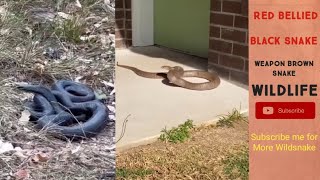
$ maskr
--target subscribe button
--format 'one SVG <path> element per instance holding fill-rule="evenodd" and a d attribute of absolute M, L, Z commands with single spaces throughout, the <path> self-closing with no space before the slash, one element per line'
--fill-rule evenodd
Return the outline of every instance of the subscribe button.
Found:
<path fill-rule="evenodd" d="M 256 111 L 256 118 L 259 119 L 314 119 L 315 117 L 315 103 L 313 102 L 257 102 L 255 107 Z"/>

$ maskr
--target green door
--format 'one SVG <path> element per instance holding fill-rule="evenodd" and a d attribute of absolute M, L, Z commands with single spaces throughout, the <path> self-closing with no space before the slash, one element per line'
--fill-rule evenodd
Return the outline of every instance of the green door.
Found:
<path fill-rule="evenodd" d="M 154 0 L 154 38 L 155 44 L 170 48 L 176 49 L 184 52 L 203 57 L 208 57 L 209 39 L 210 9 L 210 0 Z"/>

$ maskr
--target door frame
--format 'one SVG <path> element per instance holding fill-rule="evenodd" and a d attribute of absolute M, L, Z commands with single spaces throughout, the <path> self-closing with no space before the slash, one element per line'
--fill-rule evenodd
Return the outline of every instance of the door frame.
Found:
<path fill-rule="evenodd" d="M 135 46 L 149 46 L 154 45 L 154 0 L 131 0 L 132 4 L 132 45 Z"/>

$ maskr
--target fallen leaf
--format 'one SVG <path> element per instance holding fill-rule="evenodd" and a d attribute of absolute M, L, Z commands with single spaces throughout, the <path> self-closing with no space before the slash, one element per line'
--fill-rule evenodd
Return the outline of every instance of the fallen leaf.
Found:
<path fill-rule="evenodd" d="M 90 35 L 88 36 L 82 36 L 81 35 L 80 40 L 85 41 L 93 40 L 93 39 L 97 38 L 97 35 Z"/>
<path fill-rule="evenodd" d="M 34 65 L 34 71 L 39 74 L 43 74 L 44 70 L 45 70 L 45 65 L 44 64 L 36 63 Z"/>
<path fill-rule="evenodd" d="M 2 142 L 0 139 L 0 154 L 6 152 L 13 150 L 14 150 L 14 148 L 12 144 L 8 142 Z"/>
<path fill-rule="evenodd" d="M 79 76 L 75 78 L 75 82 L 80 82 L 81 79 L 83 79 L 83 76 Z"/>
<path fill-rule="evenodd" d="M 109 19 L 110 18 L 106 17 L 102 19 L 101 22 L 101 23 L 106 22 L 110 21 L 109 20 Z"/>
<path fill-rule="evenodd" d="M 14 83 L 17 87 L 18 86 L 28 85 L 28 83 L 26 82 L 16 82 Z"/>
<path fill-rule="evenodd" d="M 115 35 L 114 34 L 110 34 L 109 37 L 109 38 L 111 42 L 115 42 Z"/>
<path fill-rule="evenodd" d="M 10 33 L 10 29 L 1 29 L 0 31 L 0 35 L 6 35 Z"/>
<path fill-rule="evenodd" d="M 19 123 L 23 125 L 25 125 L 29 122 L 30 116 L 31 115 L 29 111 L 28 110 L 24 110 L 23 112 L 22 110 L 21 117 L 19 119 Z"/>
<path fill-rule="evenodd" d="M 99 75 L 99 71 L 93 71 L 92 74 L 94 76 Z"/>
<path fill-rule="evenodd" d="M 116 92 L 115 89 L 113 89 L 110 94 L 111 95 L 112 95 Z"/>
<path fill-rule="evenodd" d="M 103 79 L 102 83 L 107 87 L 114 87 L 114 84 L 110 82 L 104 81 Z"/>
<path fill-rule="evenodd" d="M 98 28 L 101 27 L 102 24 L 100 22 L 95 24 L 94 23 L 94 27 Z"/>
<path fill-rule="evenodd" d="M 22 151 L 22 148 L 20 147 L 15 147 L 14 150 L 18 151 Z"/>
<path fill-rule="evenodd" d="M 47 162 L 49 159 L 49 155 L 45 153 L 39 153 L 35 155 L 32 159 L 32 161 L 36 163 L 41 162 Z"/>
<path fill-rule="evenodd" d="M 7 12 L 7 10 L 5 6 L 0 6 L 0 16 L 5 16 Z"/>
<path fill-rule="evenodd" d="M 110 0 L 104 0 L 104 4 L 106 5 L 110 5 L 111 4 Z"/>
<path fill-rule="evenodd" d="M 115 115 L 109 115 L 109 119 L 114 120 L 116 120 Z"/>
<path fill-rule="evenodd" d="M 72 19 L 72 15 L 67 14 L 63 12 L 58 12 L 58 14 L 57 12 L 58 16 L 62 17 L 64 19 L 68 19 L 68 20 Z"/>
<path fill-rule="evenodd" d="M 115 111 L 116 111 L 114 106 L 107 105 L 109 106 L 107 106 L 108 108 L 111 112 L 115 113 Z"/>
<path fill-rule="evenodd" d="M 25 169 L 22 169 L 18 170 L 15 174 L 15 178 L 18 180 L 24 180 L 29 178 L 29 172 Z"/>
<path fill-rule="evenodd" d="M 105 35 L 100 35 L 100 41 L 103 47 L 108 47 L 106 46 L 111 43 L 110 42 L 109 36 Z"/>
<path fill-rule="evenodd" d="M 25 29 L 28 31 L 30 38 L 33 34 L 33 32 L 31 28 L 27 27 Z"/>
<path fill-rule="evenodd" d="M 102 94 L 95 92 L 95 95 L 98 100 L 104 100 L 108 98 L 106 94 L 100 93 Z"/>
<path fill-rule="evenodd" d="M 76 1 L 75 5 L 80 8 L 82 8 L 82 6 L 80 2 L 78 1 L 80 0 L 76 0 Z"/>
<path fill-rule="evenodd" d="M 25 132 L 31 132 L 31 130 L 27 128 L 23 127 L 25 128 L 23 128 Z"/>
<path fill-rule="evenodd" d="M 29 156 L 24 155 L 22 151 L 17 151 L 13 154 L 16 156 L 20 158 L 21 159 L 25 159 Z"/>
<path fill-rule="evenodd" d="M 80 146 L 77 146 L 75 149 L 71 150 L 71 154 L 73 154 L 79 151 L 80 150 Z"/>

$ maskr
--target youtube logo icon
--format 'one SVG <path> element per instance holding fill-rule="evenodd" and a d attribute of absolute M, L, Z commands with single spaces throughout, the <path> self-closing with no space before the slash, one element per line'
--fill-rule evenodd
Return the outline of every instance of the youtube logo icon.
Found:
<path fill-rule="evenodd" d="M 274 108 L 272 107 L 263 107 L 263 114 L 268 115 L 270 115 L 274 113 Z"/>
<path fill-rule="evenodd" d="M 256 115 L 256 119 L 314 119 L 315 117 L 315 103 L 313 102 L 257 102 L 256 105 L 255 113 Z"/>

